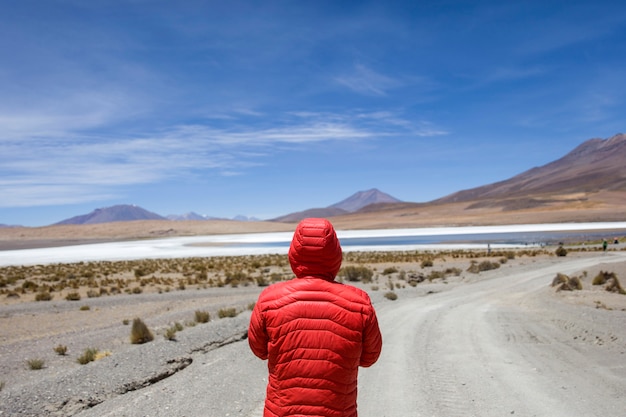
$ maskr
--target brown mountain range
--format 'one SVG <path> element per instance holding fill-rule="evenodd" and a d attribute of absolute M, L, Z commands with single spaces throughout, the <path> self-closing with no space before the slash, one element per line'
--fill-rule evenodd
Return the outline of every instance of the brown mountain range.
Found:
<path fill-rule="evenodd" d="M 614 221 L 626 221 L 626 135 L 618 134 L 608 139 L 591 139 L 585 142 L 563 157 L 544 166 L 533 168 L 507 180 L 471 189 L 460 191 L 428 203 L 384 203 L 367 206 L 356 213 L 333 217 L 333 221 L 337 227 L 350 228 L 372 228 L 469 225 Z"/>

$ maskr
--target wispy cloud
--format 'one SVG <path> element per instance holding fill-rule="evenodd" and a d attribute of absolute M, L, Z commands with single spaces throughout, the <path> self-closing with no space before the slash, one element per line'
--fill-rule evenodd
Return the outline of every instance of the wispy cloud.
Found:
<path fill-rule="evenodd" d="M 122 193 L 125 186 L 153 183 L 177 177 L 186 177 L 200 171 L 211 170 L 219 176 L 243 175 L 251 167 L 263 165 L 271 154 L 302 148 L 315 143 L 371 140 L 400 135 L 428 136 L 445 133 L 424 124 L 413 124 L 390 112 L 347 114 L 295 112 L 274 118 L 278 124 L 264 128 L 252 124 L 221 128 L 198 124 L 181 125 L 139 137 L 116 139 L 109 137 L 82 135 L 67 130 L 64 137 L 31 137 L 26 140 L 0 142 L 0 194 L 11 197 L 0 200 L 0 207 L 8 207 L 74 203 L 110 197 Z"/>
<path fill-rule="evenodd" d="M 354 70 L 349 73 L 335 77 L 335 81 L 341 85 L 359 94 L 375 96 L 385 96 L 389 90 L 399 87 L 402 84 L 397 80 L 377 72 L 361 64 L 355 66 Z"/>

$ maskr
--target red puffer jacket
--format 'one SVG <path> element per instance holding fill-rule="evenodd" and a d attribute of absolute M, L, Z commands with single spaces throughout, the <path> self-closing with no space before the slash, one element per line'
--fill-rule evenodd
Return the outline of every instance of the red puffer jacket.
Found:
<path fill-rule="evenodd" d="M 269 376 L 264 417 L 292 416 L 357 417 L 357 378 L 359 366 L 367 367 L 375 363 L 381 352 L 382 340 L 376 316 L 367 293 L 357 288 L 335 282 L 335 277 L 341 264 L 341 248 L 332 225 L 326 219 L 305 219 L 297 227 L 289 252 L 290 263 L 297 279 L 274 284 L 261 293 L 252 314 L 248 333 L 250 346 L 255 355 L 262 359 L 268 359 Z"/>

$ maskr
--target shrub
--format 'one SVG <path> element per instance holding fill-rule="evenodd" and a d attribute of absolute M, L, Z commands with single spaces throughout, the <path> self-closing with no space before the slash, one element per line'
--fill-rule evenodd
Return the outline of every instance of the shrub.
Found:
<path fill-rule="evenodd" d="M 195 321 L 199 323 L 206 323 L 210 321 L 210 315 L 208 311 L 204 311 L 196 310 L 195 313 Z"/>
<path fill-rule="evenodd" d="M 54 348 L 54 350 L 57 354 L 62 356 L 66 355 L 67 351 L 67 346 L 61 345 L 60 344 Z"/>
<path fill-rule="evenodd" d="M 556 256 L 563 257 L 567 255 L 567 251 L 563 246 L 559 246 L 556 250 L 555 252 Z"/>
<path fill-rule="evenodd" d="M 269 284 L 268 280 L 264 277 L 262 276 L 258 276 L 260 277 L 256 277 L 256 282 L 259 287 L 264 287 L 269 285 Z"/>
<path fill-rule="evenodd" d="M 69 301 L 79 301 L 81 298 L 79 293 L 77 292 L 71 292 L 66 295 L 65 299 Z"/>
<path fill-rule="evenodd" d="M 371 282 L 373 275 L 373 271 L 365 266 L 345 266 L 339 271 L 338 276 L 352 282 L 363 281 L 361 282 L 367 283 Z"/>
<path fill-rule="evenodd" d="M 133 321 L 131 331 L 130 340 L 132 344 L 141 344 L 146 343 L 151 341 L 155 338 L 152 333 L 141 319 L 135 318 Z"/>
<path fill-rule="evenodd" d="M 98 353 L 98 349 L 93 348 L 89 348 L 84 351 L 82 355 L 77 358 L 77 362 L 82 365 L 83 365 L 96 360 L 96 356 Z"/>
<path fill-rule="evenodd" d="M 39 370 L 43 369 L 45 362 L 43 359 L 30 359 L 26 361 L 28 365 L 31 370 Z"/>
<path fill-rule="evenodd" d="M 552 284 L 553 287 L 557 287 L 555 291 L 565 291 L 582 290 L 582 282 L 579 277 L 570 277 L 566 275 L 561 273 L 557 273 L 556 277 L 553 279 Z"/>
<path fill-rule="evenodd" d="M 86 305 L 84 305 L 80 307 L 81 312 L 82 311 L 86 311 L 90 310 L 90 306 Z"/>
<path fill-rule="evenodd" d="M 40 292 L 36 294 L 35 299 L 37 301 L 48 301 L 52 300 L 53 296 L 52 295 L 50 292 L 44 291 L 46 292 Z"/>
<path fill-rule="evenodd" d="M 398 297 L 396 293 L 392 291 L 390 291 L 384 294 L 385 299 L 386 298 L 393 301 L 397 299 Z"/>
<path fill-rule="evenodd" d="M 388 275 L 399 272 L 398 271 L 398 269 L 394 267 L 387 267 L 389 268 L 385 268 L 382 273 L 384 275 Z"/>
<path fill-rule="evenodd" d="M 446 276 L 450 275 L 459 276 L 461 275 L 462 271 L 461 269 L 456 267 L 451 267 L 453 268 L 446 268 L 445 272 L 444 270 L 444 275 Z"/>
<path fill-rule="evenodd" d="M 496 262 L 492 262 L 486 260 L 479 263 L 474 262 L 473 260 L 471 264 L 467 271 L 473 273 L 477 273 L 490 270 L 496 269 L 500 267 L 500 264 Z"/>
<path fill-rule="evenodd" d="M 5 382 L 4 381 L 0 381 L 0 391 L 2 391 L 5 385 Z"/>
<path fill-rule="evenodd" d="M 557 274 L 553 280 L 551 286 L 554 287 L 562 284 L 567 282 L 569 278 L 567 275 L 561 273 L 557 273 Z"/>
<path fill-rule="evenodd" d="M 100 291 L 92 290 L 91 289 L 87 291 L 87 297 L 90 298 L 96 298 L 101 296 L 103 292 L 101 291 L 104 289 L 100 289 Z M 104 291 L 106 291 L 105 289 Z"/>
<path fill-rule="evenodd" d="M 611 278 L 607 285 L 605 289 L 610 292 L 613 292 L 624 295 L 626 294 L 626 292 L 621 286 L 617 277 L 618 276 L 613 276 L 615 277 Z"/>
<path fill-rule="evenodd" d="M 616 274 L 613 272 L 606 272 L 601 270 L 594 278 L 592 281 L 592 285 L 603 285 L 613 278 L 616 278 Z"/>
<path fill-rule="evenodd" d="M 568 282 L 568 287 L 572 289 L 571 290 L 583 290 L 582 283 L 579 277 L 575 276 L 573 277 L 571 277 Z"/>
<path fill-rule="evenodd" d="M 218 311 L 218 316 L 221 318 L 236 317 L 237 313 L 236 308 L 232 307 L 230 308 L 223 308 Z"/>
<path fill-rule="evenodd" d="M 432 270 L 428 277 L 428 280 L 432 282 L 433 280 L 437 279 L 441 279 L 445 278 L 445 275 L 443 271 Z"/>
<path fill-rule="evenodd" d="M 164 334 L 165 339 L 172 341 L 175 341 L 176 339 L 176 333 L 177 331 L 175 327 L 171 327 L 167 329 Z"/>
<path fill-rule="evenodd" d="M 421 267 L 424 268 L 428 267 L 432 267 L 434 264 L 432 260 L 433 259 L 426 259 L 421 262 Z"/>
<path fill-rule="evenodd" d="M 420 273 L 418 274 L 412 273 L 408 275 L 408 281 L 409 285 L 414 286 L 415 286 L 419 283 L 424 282 L 422 281 L 426 280 L 426 276 Z"/>

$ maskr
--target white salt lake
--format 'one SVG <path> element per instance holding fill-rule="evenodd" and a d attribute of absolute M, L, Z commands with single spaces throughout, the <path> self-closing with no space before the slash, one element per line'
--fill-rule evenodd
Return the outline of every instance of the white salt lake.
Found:
<path fill-rule="evenodd" d="M 493 249 L 528 247 L 555 244 L 562 240 L 604 238 L 610 239 L 626 234 L 626 222 L 534 224 L 518 225 L 393 229 L 361 230 L 336 230 L 344 252 L 355 251 L 454 250 L 459 249 L 487 248 L 487 244 Z M 286 254 L 292 237 L 292 232 L 272 233 L 229 234 L 113 242 L 56 247 L 0 251 L 0 266 L 105 261 L 144 259 L 281 254 Z"/>

